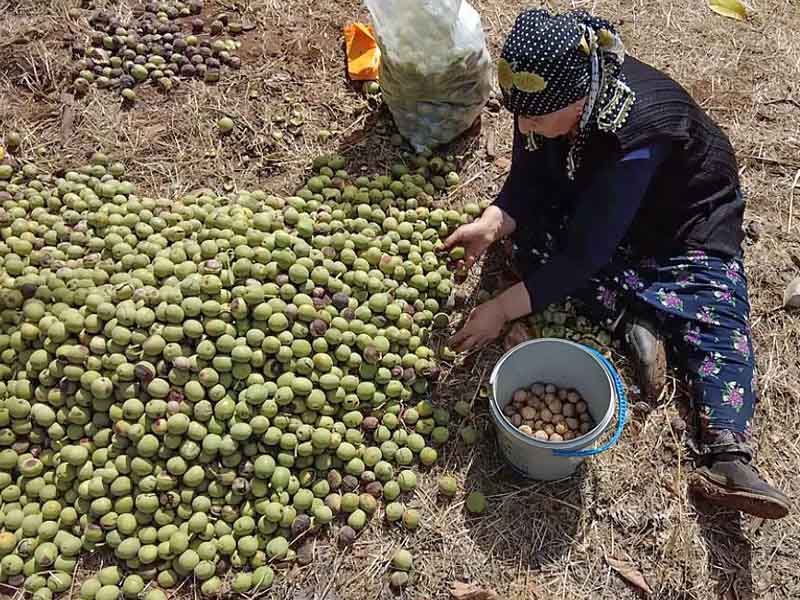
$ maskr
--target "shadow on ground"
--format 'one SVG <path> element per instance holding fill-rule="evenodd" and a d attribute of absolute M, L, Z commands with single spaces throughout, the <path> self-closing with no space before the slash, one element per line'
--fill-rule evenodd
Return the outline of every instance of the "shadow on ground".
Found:
<path fill-rule="evenodd" d="M 556 563 L 569 552 L 584 514 L 584 504 L 582 492 L 586 471 L 582 465 L 572 477 L 552 482 L 533 481 L 522 477 L 506 464 L 495 439 L 492 434 L 484 443 L 479 459 L 473 463 L 466 477 L 467 485 L 482 492 L 488 500 L 490 518 L 468 519 L 466 525 L 475 544 L 494 560 L 507 565 L 522 565 L 537 569 Z"/>
<path fill-rule="evenodd" d="M 397 138 L 398 131 L 388 107 L 374 98 L 370 98 L 362 112 L 357 116 L 352 124 L 341 134 L 337 152 L 346 158 L 353 175 L 366 174 L 373 175 L 387 173 L 392 163 L 401 162 L 408 156 L 417 154 L 406 141 Z M 461 156 L 470 155 L 480 141 L 481 125 L 480 119 L 472 128 L 451 143 L 436 148 L 433 154 L 441 156 Z M 448 205 L 440 199 L 441 194 L 436 193 L 437 206 Z M 353 92 L 358 93 L 357 86 L 353 86 Z"/>

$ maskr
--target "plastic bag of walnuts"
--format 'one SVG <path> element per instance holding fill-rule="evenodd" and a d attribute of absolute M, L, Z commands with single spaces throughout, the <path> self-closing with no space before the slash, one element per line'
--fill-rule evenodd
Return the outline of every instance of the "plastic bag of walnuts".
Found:
<path fill-rule="evenodd" d="M 491 63 L 480 18 L 472 6 L 464 0 L 364 0 L 372 16 L 381 53 L 380 82 L 384 100 L 392 113 L 399 131 L 417 151 L 428 150 L 451 141 L 472 126 L 488 99 L 491 89 Z"/>

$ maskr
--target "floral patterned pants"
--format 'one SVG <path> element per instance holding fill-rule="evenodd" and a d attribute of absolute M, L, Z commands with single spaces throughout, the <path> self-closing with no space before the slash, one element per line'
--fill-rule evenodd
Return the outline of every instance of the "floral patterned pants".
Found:
<path fill-rule="evenodd" d="M 590 315 L 610 326 L 618 321 L 624 311 L 650 318 L 658 325 L 667 343 L 670 362 L 684 373 L 692 388 L 692 402 L 699 419 L 700 443 L 698 450 L 701 454 L 716 452 L 734 452 L 753 457 L 748 441 L 751 436 L 754 407 L 757 397 L 755 364 L 751 339 L 747 285 L 741 258 L 722 258 L 696 250 L 664 259 L 638 258 L 622 247 L 610 264 L 582 290 L 571 296 L 586 307 Z M 552 249 L 552 236 L 545 234 L 537 248 L 517 240 L 514 245 L 514 261 L 522 272 L 546 261 Z"/>

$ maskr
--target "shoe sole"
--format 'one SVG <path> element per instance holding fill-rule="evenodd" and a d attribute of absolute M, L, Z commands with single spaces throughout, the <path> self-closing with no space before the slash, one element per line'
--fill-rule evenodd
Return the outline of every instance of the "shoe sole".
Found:
<path fill-rule="evenodd" d="M 732 490 L 723 487 L 699 475 L 690 476 L 689 488 L 692 493 L 712 504 L 767 519 L 779 519 L 788 515 L 791 507 L 776 499 L 767 499 L 762 496 L 742 491 Z"/>

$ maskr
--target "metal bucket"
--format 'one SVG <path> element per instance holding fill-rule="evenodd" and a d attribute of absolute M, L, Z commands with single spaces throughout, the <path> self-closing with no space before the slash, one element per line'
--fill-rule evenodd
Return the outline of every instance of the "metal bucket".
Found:
<path fill-rule="evenodd" d="M 599 353 L 593 349 L 567 340 L 545 338 L 528 341 L 513 348 L 501 357 L 491 374 L 490 412 L 496 426 L 499 444 L 508 462 L 525 477 L 538 480 L 553 480 L 571 476 L 584 458 L 607 450 L 617 442 L 624 427 L 627 411 L 627 403 L 621 379 L 612 365 Z M 545 442 L 522 433 L 510 423 L 503 413 L 503 409 L 517 389 L 529 386 L 537 381 L 575 389 L 581 394 L 596 425 L 592 430 L 575 439 L 561 442 Z M 594 445 L 608 428 L 616 410 L 617 416 L 616 428 L 610 440 L 599 448 Z"/>

